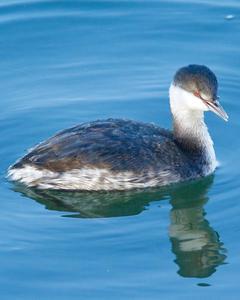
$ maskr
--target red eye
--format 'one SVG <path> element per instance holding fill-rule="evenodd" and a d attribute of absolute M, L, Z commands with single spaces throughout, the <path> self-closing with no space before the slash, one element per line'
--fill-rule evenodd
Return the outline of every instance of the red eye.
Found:
<path fill-rule="evenodd" d="M 196 90 L 193 94 L 197 97 L 201 98 L 200 93 L 197 91 Z"/>

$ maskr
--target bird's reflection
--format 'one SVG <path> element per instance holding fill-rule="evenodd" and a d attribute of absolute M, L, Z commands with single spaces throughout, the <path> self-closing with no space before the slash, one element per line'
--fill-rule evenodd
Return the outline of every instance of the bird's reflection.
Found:
<path fill-rule="evenodd" d="M 179 267 L 178 273 L 184 277 L 196 277 L 201 278 L 208 277 L 216 271 L 216 267 L 224 262 L 226 257 L 225 250 L 218 234 L 210 225 L 206 218 L 206 214 L 204 208 L 204 204 L 208 201 L 207 192 L 212 182 L 213 178 L 211 177 L 194 184 L 183 187 L 181 190 L 175 190 L 171 196 L 171 200 L 172 208 L 170 212 L 170 217 L 169 236 L 172 246 L 172 252 L 177 256 L 175 261 Z"/>
<path fill-rule="evenodd" d="M 170 213 L 169 237 L 172 245 L 172 251 L 176 257 L 175 261 L 179 268 L 178 274 L 184 277 L 192 277 L 201 278 L 208 277 L 216 271 L 216 267 L 223 263 L 226 257 L 224 249 L 218 234 L 210 225 L 206 218 L 206 214 L 204 210 L 204 205 L 208 200 L 207 192 L 213 181 L 213 175 L 202 180 L 193 183 L 183 184 L 166 188 L 147 190 L 120 192 L 71 192 L 43 190 L 30 189 L 20 185 L 14 186 L 14 190 L 20 192 L 25 196 L 32 198 L 44 205 L 48 209 L 75 213 L 66 215 L 67 217 L 74 217 L 89 218 L 127 216 L 139 214 L 149 206 L 152 201 L 159 201 L 165 199 L 169 199 L 172 206 Z"/>

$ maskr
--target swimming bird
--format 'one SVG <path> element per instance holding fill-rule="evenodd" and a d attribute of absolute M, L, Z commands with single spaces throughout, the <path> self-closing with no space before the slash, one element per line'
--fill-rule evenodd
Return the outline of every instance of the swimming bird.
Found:
<path fill-rule="evenodd" d="M 204 120 L 204 111 L 211 111 L 227 121 L 228 116 L 219 103 L 217 94 L 218 84 L 215 74 L 206 66 L 193 64 L 180 68 L 175 75 L 169 89 L 170 106 L 173 119 L 173 130 L 167 130 L 151 124 L 122 119 L 115 119 L 99 120 L 78 125 L 60 132 L 38 145 L 8 169 L 8 176 L 11 180 L 20 182 L 27 186 L 42 189 L 75 190 L 123 190 L 167 185 L 178 182 L 199 178 L 213 173 L 217 165 L 213 143 Z"/>

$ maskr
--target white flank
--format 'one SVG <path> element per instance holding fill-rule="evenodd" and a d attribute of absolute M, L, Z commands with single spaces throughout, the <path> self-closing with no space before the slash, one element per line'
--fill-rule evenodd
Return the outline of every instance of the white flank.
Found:
<path fill-rule="evenodd" d="M 106 169 L 93 169 L 85 168 L 78 170 L 76 169 L 60 173 L 48 171 L 47 169 L 41 170 L 33 166 L 27 165 L 21 168 L 10 168 L 8 172 L 8 176 L 11 180 L 20 182 L 30 187 L 36 187 L 40 189 L 52 189 L 75 190 L 92 190 L 96 191 L 105 190 L 124 190 L 128 189 L 152 187 L 160 185 L 165 185 L 179 181 L 180 177 L 167 171 L 162 171 L 158 173 L 154 172 L 150 172 L 142 174 L 136 174 L 133 172 L 112 172 Z"/>

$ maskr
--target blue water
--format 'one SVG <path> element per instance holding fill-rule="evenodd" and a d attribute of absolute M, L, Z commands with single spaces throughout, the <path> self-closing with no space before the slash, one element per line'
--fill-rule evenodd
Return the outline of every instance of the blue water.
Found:
<path fill-rule="evenodd" d="M 0 72 L 1 90 L 0 113 L 0 175 L 1 214 L 0 223 L 0 299 L 92 299 L 96 300 L 119 299 L 235 299 L 239 299 L 240 252 L 239 235 L 240 231 L 239 120 L 240 105 L 239 96 L 240 3 L 236 0 L 194 0 L 141 0 L 76 1 L 0 0 Z M 109 117 L 121 117 L 156 123 L 164 127 L 171 127 L 168 99 L 168 88 L 174 73 L 179 67 L 190 63 L 207 64 L 219 78 L 221 102 L 230 117 L 229 124 L 208 113 L 206 117 L 220 163 L 220 167 L 213 176 L 201 181 L 169 188 L 123 193 L 81 193 L 35 192 L 10 184 L 5 178 L 7 168 L 29 148 L 53 134 L 59 130 L 81 122 Z M 226 19 L 226 15 L 234 15 L 232 19 Z"/>

